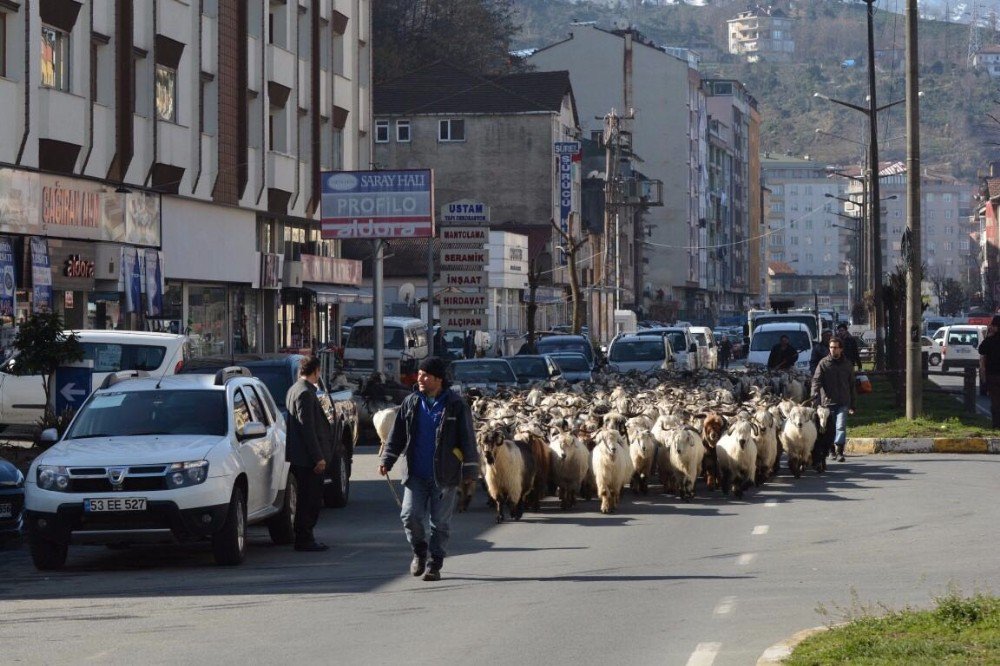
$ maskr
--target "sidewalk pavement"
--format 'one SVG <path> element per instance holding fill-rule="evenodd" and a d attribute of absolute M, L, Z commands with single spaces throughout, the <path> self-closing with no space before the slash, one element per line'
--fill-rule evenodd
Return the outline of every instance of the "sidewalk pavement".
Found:
<path fill-rule="evenodd" d="M 1000 453 L 1000 437 L 983 438 L 979 437 L 967 437 L 961 438 L 951 437 L 933 438 L 848 438 L 845 449 L 846 453 L 861 454 L 900 453 L 985 453 L 996 454 Z"/>

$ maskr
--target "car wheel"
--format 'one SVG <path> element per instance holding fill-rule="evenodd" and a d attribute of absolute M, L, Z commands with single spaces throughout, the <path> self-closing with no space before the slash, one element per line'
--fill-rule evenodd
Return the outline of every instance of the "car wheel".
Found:
<path fill-rule="evenodd" d="M 34 566 L 39 570 L 43 571 L 60 569 L 64 566 L 68 553 L 68 545 L 57 543 L 36 535 L 32 535 L 30 539 L 30 552 Z"/>
<path fill-rule="evenodd" d="M 349 500 L 350 484 L 350 462 L 345 460 L 341 454 L 333 457 L 328 467 L 328 478 L 324 486 L 324 505 L 329 508 L 342 508 L 347 506 Z"/>
<path fill-rule="evenodd" d="M 293 475 L 289 473 L 287 481 L 282 508 L 278 514 L 269 519 L 267 525 L 270 537 L 273 543 L 277 545 L 286 545 L 292 543 L 294 539 L 294 527 L 297 508 L 297 481 Z"/>
<path fill-rule="evenodd" d="M 940 365 L 942 360 L 940 354 L 935 353 L 930 355 L 928 361 L 931 366 L 936 366 Z"/>
<path fill-rule="evenodd" d="M 233 492 L 224 526 L 212 536 L 212 548 L 216 563 L 220 565 L 237 565 L 243 562 L 246 552 L 246 502 L 241 488 L 235 487 Z"/>

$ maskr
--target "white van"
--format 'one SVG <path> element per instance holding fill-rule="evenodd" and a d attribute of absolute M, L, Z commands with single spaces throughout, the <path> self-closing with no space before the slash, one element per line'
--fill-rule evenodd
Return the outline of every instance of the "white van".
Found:
<path fill-rule="evenodd" d="M 715 340 L 714 334 L 711 328 L 706 326 L 690 326 L 688 330 L 698 347 L 698 365 L 703 368 L 714 370 L 718 368 L 717 346 Z"/>
<path fill-rule="evenodd" d="M 391 380 L 410 386 L 416 382 L 417 366 L 429 353 L 426 323 L 422 319 L 407 317 L 383 317 L 384 342 L 383 355 L 385 375 Z M 365 379 L 373 372 L 375 335 L 373 318 L 366 318 L 358 321 L 353 325 L 348 336 L 344 351 L 344 372 L 348 378 L 356 381 Z"/>
<path fill-rule="evenodd" d="M 674 359 L 675 355 L 668 337 L 653 336 L 621 335 L 612 340 L 608 353 L 608 360 L 611 370 L 617 372 L 628 372 L 634 370 L 642 372 L 649 372 L 674 369 Z"/>
<path fill-rule="evenodd" d="M 971 367 L 978 368 L 980 356 L 978 350 L 980 344 L 985 338 L 987 334 L 987 325 L 945 325 L 936 331 L 933 340 L 941 342 L 941 372 L 948 372 L 950 368 L 959 367 Z"/>
<path fill-rule="evenodd" d="M 153 377 L 174 374 L 189 357 L 188 339 L 184 335 L 138 331 L 100 330 L 65 331 L 76 336 L 84 351 L 84 360 L 93 362 L 92 388 L 97 388 L 110 373 L 126 370 L 145 370 Z M 41 375 L 16 376 L 17 351 L 0 366 L 0 423 L 8 425 L 34 425 L 42 416 L 46 405 Z"/>
<path fill-rule="evenodd" d="M 697 344 L 687 327 L 670 326 L 672 327 L 657 327 L 638 330 L 635 335 L 640 336 L 658 336 L 667 338 L 674 352 L 675 366 L 676 370 L 696 370 L 699 366 L 698 361 Z"/>
<path fill-rule="evenodd" d="M 779 343 L 782 336 L 788 336 L 790 344 L 798 353 L 798 359 L 794 367 L 799 370 L 808 370 L 812 352 L 812 342 L 810 329 L 806 324 L 782 322 L 761 324 L 755 328 L 751 337 L 750 348 L 747 358 L 746 364 L 748 368 L 766 368 L 771 349 Z"/>

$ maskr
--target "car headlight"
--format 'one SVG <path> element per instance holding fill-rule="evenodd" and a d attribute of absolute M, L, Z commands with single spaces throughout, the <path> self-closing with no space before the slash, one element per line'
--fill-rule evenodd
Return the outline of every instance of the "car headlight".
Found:
<path fill-rule="evenodd" d="M 68 469 L 63 466 L 38 465 L 36 475 L 37 485 L 44 490 L 60 492 L 68 492 L 70 483 Z"/>
<path fill-rule="evenodd" d="M 207 478 L 209 464 L 207 460 L 201 460 L 197 461 L 183 462 L 172 464 L 166 473 L 166 484 L 168 489 L 173 489 L 196 485 L 203 483 Z"/>

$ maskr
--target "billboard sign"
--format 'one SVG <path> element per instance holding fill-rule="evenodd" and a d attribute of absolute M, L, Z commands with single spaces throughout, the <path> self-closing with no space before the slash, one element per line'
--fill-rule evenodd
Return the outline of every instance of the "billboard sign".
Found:
<path fill-rule="evenodd" d="M 450 312 L 441 310 L 439 320 L 442 328 L 448 330 L 485 330 L 488 324 L 486 316 L 478 314 L 471 314 L 467 312 Z"/>
<path fill-rule="evenodd" d="M 488 224 L 490 221 L 490 208 L 486 203 L 467 200 L 459 200 L 459 201 L 448 203 L 441 207 L 441 214 L 440 221 L 443 223 L 475 223 Z"/>
<path fill-rule="evenodd" d="M 467 287 L 484 288 L 488 286 L 486 273 L 481 271 L 442 271 L 440 280 L 443 287 Z"/>
<path fill-rule="evenodd" d="M 487 308 L 487 296 L 483 293 L 447 293 L 438 296 L 439 305 L 444 310 L 450 311 L 461 310 L 479 310 Z"/>
<path fill-rule="evenodd" d="M 442 227 L 440 233 L 442 245 L 449 246 L 481 245 L 489 242 L 489 227 Z"/>
<path fill-rule="evenodd" d="M 434 236 L 433 175 L 430 169 L 417 170 L 324 172 L 321 177 L 322 189 L 321 212 L 322 238 L 333 239 L 425 238 Z"/>
<path fill-rule="evenodd" d="M 31 237 L 30 242 L 32 277 L 32 313 L 52 311 L 52 284 L 51 265 L 48 250 L 47 238 Z"/>
<path fill-rule="evenodd" d="M 440 266 L 445 269 L 455 267 L 465 266 L 478 267 L 481 271 L 489 262 L 489 252 L 485 249 L 455 249 L 445 248 L 441 250 Z"/>

